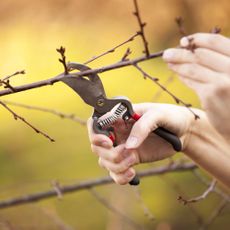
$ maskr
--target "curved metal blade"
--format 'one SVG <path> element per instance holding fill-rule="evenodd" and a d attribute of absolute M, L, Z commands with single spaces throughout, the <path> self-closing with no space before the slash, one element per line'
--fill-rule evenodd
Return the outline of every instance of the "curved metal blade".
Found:
<path fill-rule="evenodd" d="M 106 97 L 103 85 L 98 75 L 96 74 L 91 74 L 85 77 L 80 77 L 72 76 L 71 78 L 71 74 L 67 77 L 62 79 L 62 81 L 74 90 L 84 101 L 86 103 L 94 107 L 96 106 L 97 98 L 102 97 L 100 96 Z M 76 69 L 81 71 L 90 70 L 90 68 L 82 64 L 76 63 L 68 63 L 68 68 L 72 69 Z"/>

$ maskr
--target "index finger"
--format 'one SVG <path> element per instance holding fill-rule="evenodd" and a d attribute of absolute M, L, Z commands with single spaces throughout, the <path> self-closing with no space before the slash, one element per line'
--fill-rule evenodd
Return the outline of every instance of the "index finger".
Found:
<path fill-rule="evenodd" d="M 113 144 L 110 138 L 105 135 L 101 134 L 96 134 L 93 129 L 93 119 L 91 118 L 89 118 L 87 122 L 88 134 L 90 142 L 90 143 L 95 145 L 104 147 L 107 146 L 108 148 L 113 146 Z"/>
<path fill-rule="evenodd" d="M 189 40 L 192 39 L 194 39 L 192 41 L 197 47 L 201 47 L 205 48 L 221 53 L 225 55 L 230 56 L 230 39 L 219 34 L 201 33 L 195 33 L 197 34 L 190 35 L 186 37 L 183 37 L 180 42 L 181 46 L 185 47 L 186 46 L 189 44 Z"/>

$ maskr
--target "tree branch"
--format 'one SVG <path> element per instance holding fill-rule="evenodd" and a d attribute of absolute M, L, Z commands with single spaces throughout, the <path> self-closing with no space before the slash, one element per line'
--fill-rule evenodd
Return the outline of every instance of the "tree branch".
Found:
<path fill-rule="evenodd" d="M 57 194 L 56 190 L 52 189 L 52 190 L 45 191 L 32 194 L 26 195 L 19 197 L 13 198 L 6 200 L 0 201 L 0 209 L 1 209 L 14 206 L 19 205 L 35 202 L 57 196 Z M 152 168 L 145 170 L 140 171 L 138 174 L 139 177 L 145 177 L 159 175 L 167 173 L 176 172 L 190 171 L 195 169 L 198 167 L 193 163 L 187 163 L 181 164 L 175 163 L 169 166 L 163 166 L 156 168 Z M 69 193 L 75 192 L 95 187 L 113 183 L 113 180 L 109 177 L 103 177 L 101 178 L 94 179 L 92 180 L 84 181 L 80 183 L 75 184 L 63 185 L 64 186 L 59 185 L 59 191 L 63 195 Z"/>
<path fill-rule="evenodd" d="M 134 40 L 134 38 L 140 35 L 141 34 L 137 33 L 133 35 L 130 37 L 130 38 L 116 46 L 112 48 L 107 51 L 106 51 L 103 53 L 97 56 L 93 57 L 87 61 L 83 63 L 85 64 L 83 65 L 86 65 L 90 63 L 99 58 L 101 58 L 101 57 L 113 52 L 118 48 Z"/>
<path fill-rule="evenodd" d="M 188 199 L 186 199 L 181 196 L 178 197 L 178 200 L 182 202 L 185 205 L 189 203 L 194 203 L 200 201 L 204 199 L 212 192 L 213 192 L 213 191 L 215 187 L 217 182 L 216 179 L 213 179 L 213 180 L 209 186 L 203 193 L 203 194 L 194 198 Z"/>
<path fill-rule="evenodd" d="M 228 202 L 224 199 L 222 199 L 220 203 L 219 203 L 217 208 L 212 212 L 206 223 L 203 224 L 199 230 L 203 230 L 208 229 L 208 228 L 215 220 L 221 213 L 224 208 L 228 205 Z"/>
<path fill-rule="evenodd" d="M 137 198 L 143 210 L 144 214 L 150 221 L 154 221 L 155 220 L 155 216 L 153 214 L 147 206 L 144 201 L 141 195 L 141 192 L 139 187 L 137 185 L 135 188 L 134 186 L 134 191 Z"/>
<path fill-rule="evenodd" d="M 137 0 L 133 0 L 135 9 L 135 12 L 133 13 L 136 17 L 138 22 L 139 28 L 140 26 L 140 31 L 138 33 L 141 35 L 145 51 L 144 49 L 144 53 L 145 53 L 147 57 L 151 54 L 150 53 L 148 46 L 148 43 L 146 39 L 144 31 L 144 28 L 146 25 L 147 24 L 142 22 L 140 14 L 138 5 Z"/>
<path fill-rule="evenodd" d="M 160 97 L 161 95 L 164 91 L 160 88 L 153 96 L 152 101 L 156 102 Z M 163 84 L 163 85 L 166 89 L 168 85 L 169 87 L 169 84 L 173 82 L 174 78 L 173 73 L 172 75 L 167 78 L 167 79 Z"/>
<path fill-rule="evenodd" d="M 53 109 L 45 108 L 37 106 L 33 106 L 20 103 L 13 102 L 6 100 L 2 100 L 3 103 L 9 105 L 25 108 L 26 109 L 35 110 L 52 114 L 57 116 L 63 119 L 69 119 L 82 125 L 86 125 L 86 120 L 84 120 L 78 117 L 74 114 L 67 114 Z"/>
<path fill-rule="evenodd" d="M 159 86 L 159 87 L 173 98 L 178 105 L 179 103 L 183 105 L 193 114 L 195 119 L 199 119 L 199 116 L 190 108 L 191 106 L 191 104 L 186 103 L 180 99 L 171 92 L 163 85 L 160 83 L 158 78 L 155 78 L 146 73 L 144 70 L 135 63 L 134 65 L 143 75 L 145 80 L 147 78 L 154 82 L 155 84 Z"/>
<path fill-rule="evenodd" d="M 89 191 L 96 199 L 98 201 L 105 207 L 112 212 L 118 215 L 119 216 L 126 222 L 131 226 L 138 230 L 143 229 L 139 224 L 134 221 L 129 217 L 123 213 L 115 207 L 110 203 L 103 197 L 98 193 L 97 193 L 95 189 L 91 188 L 90 187 Z"/>
<path fill-rule="evenodd" d="M 131 66 L 140 62 L 141 62 L 152 59 L 162 56 L 163 52 L 164 51 L 158 51 L 160 52 L 153 53 L 148 56 L 149 57 L 143 56 L 130 60 L 119 62 L 109 65 L 98 68 L 75 73 L 71 73 L 70 75 L 66 75 L 62 73 L 54 77 L 44 80 L 24 85 L 14 87 L 14 92 L 11 91 L 13 90 L 8 89 L 0 91 L 0 97 L 2 96 L 24 91 L 28 90 L 45 86 L 52 85 L 62 80 L 63 78 L 68 77 L 76 77 L 85 76 L 96 73 L 101 73 L 112 70 L 122 68 L 127 66 Z"/>
<path fill-rule="evenodd" d="M 22 117 L 17 114 L 5 104 L 1 101 L 0 100 L 0 104 L 12 114 L 15 120 L 19 119 L 35 131 L 35 132 L 40 134 L 47 138 L 52 142 L 55 142 L 55 140 L 48 135 L 42 131 L 38 129 L 30 123 L 27 121 Z"/>

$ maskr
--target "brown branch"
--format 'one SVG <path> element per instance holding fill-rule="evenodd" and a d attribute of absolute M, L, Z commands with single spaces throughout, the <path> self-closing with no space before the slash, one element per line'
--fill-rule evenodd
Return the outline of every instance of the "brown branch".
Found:
<path fill-rule="evenodd" d="M 206 223 L 203 224 L 199 230 L 203 230 L 208 229 L 208 228 L 215 220 L 221 213 L 224 208 L 228 205 L 228 202 L 224 199 L 222 200 L 221 201 L 216 209 L 214 209 L 214 210 L 211 214 Z"/>
<path fill-rule="evenodd" d="M 200 174 L 197 170 L 193 170 L 192 172 L 196 177 L 197 178 L 206 186 L 209 186 L 210 185 L 210 181 L 209 181 Z M 219 195 L 228 202 L 230 202 L 230 196 L 222 191 L 222 190 L 217 187 L 214 187 L 213 192 L 214 192 Z"/>
<path fill-rule="evenodd" d="M 203 193 L 203 194 L 194 198 L 188 199 L 186 199 L 181 196 L 178 197 L 178 200 L 182 202 L 185 205 L 189 203 L 194 203 L 200 201 L 204 199 L 212 192 L 213 192 L 213 191 L 215 187 L 217 182 L 216 179 L 213 179 L 213 180 L 209 186 Z"/>
<path fill-rule="evenodd" d="M 78 117 L 74 114 L 68 114 L 52 109 L 46 108 L 35 106 L 27 105 L 20 103 L 13 102 L 6 100 L 2 100 L 3 103 L 9 105 L 20 107 L 27 109 L 40 111 L 42 112 L 46 112 L 57 116 L 63 119 L 69 119 L 78 123 L 82 125 L 86 125 L 86 120 L 84 120 Z"/>
<path fill-rule="evenodd" d="M 53 223 L 59 228 L 57 229 L 64 230 L 76 230 L 76 228 L 74 228 L 69 225 L 63 221 L 57 213 L 57 212 L 48 208 L 44 207 L 40 208 L 40 209 L 44 215 L 45 214 L 51 221 L 55 222 Z"/>
<path fill-rule="evenodd" d="M 22 71 L 17 71 L 14 73 L 3 78 L 2 81 L 4 81 L 8 80 L 14 76 L 21 74 L 25 74 L 25 70 L 20 70 Z"/>
<path fill-rule="evenodd" d="M 56 49 L 57 52 L 60 53 L 61 57 L 62 58 L 58 59 L 60 63 L 61 62 L 63 64 L 64 70 L 65 75 L 67 75 L 69 72 L 66 61 L 65 50 L 65 48 L 61 46 L 59 49 Z"/>
<path fill-rule="evenodd" d="M 90 188 L 89 191 L 96 199 L 98 201 L 105 207 L 112 212 L 116 214 L 120 217 L 131 226 L 135 228 L 133 229 L 143 229 L 139 224 L 134 221 L 128 216 L 123 213 L 115 207 L 103 197 L 94 189 L 92 188 Z"/>
<path fill-rule="evenodd" d="M 4 80 L 6 81 L 0 80 L 0 86 L 3 85 L 4 85 L 4 88 L 9 88 L 12 92 L 16 92 L 16 91 L 12 85 L 11 85 L 9 80 Z"/>
<path fill-rule="evenodd" d="M 155 78 L 146 73 L 143 69 L 136 64 L 133 65 L 142 73 L 142 74 L 145 80 L 147 78 L 151 80 L 152 81 L 164 91 L 168 94 L 174 99 L 177 104 L 181 104 L 187 108 L 188 108 L 189 111 L 193 114 L 195 119 L 197 119 L 200 117 L 190 108 L 191 106 L 191 104 L 186 103 L 180 99 L 171 92 L 163 85 L 160 83 L 158 78 Z"/>
<path fill-rule="evenodd" d="M 23 70 L 19 71 L 17 71 L 14 73 L 5 77 L 2 79 L 0 79 L 0 86 L 4 85 L 4 88 L 7 88 L 13 92 L 14 92 L 16 91 L 14 87 L 10 84 L 10 78 L 12 78 L 14 76 L 21 74 L 25 74 L 25 71 Z"/>
<path fill-rule="evenodd" d="M 31 128 L 37 133 L 41 134 L 42 135 L 48 139 L 52 142 L 56 141 L 55 140 L 45 133 L 41 131 L 34 126 L 30 123 L 27 121 L 22 117 L 17 114 L 5 104 L 1 101 L 0 100 L 0 104 L 12 114 L 15 120 L 19 119 L 20 120 L 30 127 Z"/>
<path fill-rule="evenodd" d="M 170 185 L 170 188 L 172 188 L 178 193 L 176 194 L 180 194 L 184 195 L 185 193 L 181 188 L 177 182 L 173 180 L 172 180 L 171 176 L 170 178 L 165 175 L 161 175 L 162 180 L 169 185 Z M 197 211 L 194 207 L 194 206 L 188 204 L 188 206 L 187 206 L 193 214 L 197 221 L 197 223 L 199 226 L 203 224 L 203 219 L 202 217 Z M 195 171 L 197 170 L 192 170 Z"/>
<path fill-rule="evenodd" d="M 184 25 L 184 19 L 181 17 L 177 17 L 176 16 L 175 21 L 178 27 L 180 35 L 185 36 L 186 36 L 187 33 L 186 32 Z"/>
<path fill-rule="evenodd" d="M 54 180 L 52 182 L 51 180 L 51 185 L 55 191 L 57 195 L 58 199 L 62 199 L 63 197 L 62 192 L 60 188 L 60 183 L 58 181 Z"/>
<path fill-rule="evenodd" d="M 131 48 L 127 48 L 127 49 L 122 58 L 121 61 L 127 61 L 130 59 L 126 58 L 133 52 L 129 49 Z"/>
<path fill-rule="evenodd" d="M 56 197 L 57 195 L 56 191 L 53 189 L 51 190 L 45 191 L 32 194 L 26 195 L 19 197 L 13 198 L 6 200 L 0 201 L 0 209 L 6 208 L 29 203 L 36 202 L 53 197 Z M 195 169 L 198 167 L 193 163 L 186 163 L 182 164 L 174 163 L 173 165 L 167 166 L 163 166 L 156 168 L 152 168 L 145 170 L 139 171 L 138 174 L 139 177 L 145 177 L 159 175 L 167 173 L 177 172 L 190 171 Z M 113 183 L 113 180 L 109 177 L 101 177 L 103 178 L 99 178 L 91 180 L 81 182 L 81 183 L 65 185 L 63 186 L 59 185 L 59 188 L 62 194 L 63 195 L 68 193 L 77 192 L 77 191 L 89 189 L 95 187 Z"/>
<path fill-rule="evenodd" d="M 64 75 L 64 73 L 62 73 L 54 77 L 44 80 L 24 85 L 14 87 L 14 88 L 16 92 L 13 92 L 9 89 L 4 90 L 0 91 L 0 97 L 2 96 L 24 91 L 28 90 L 45 86 L 52 85 L 60 81 L 65 77 L 69 77 L 73 76 L 76 77 L 85 76 L 96 73 L 101 73 L 112 70 L 122 68 L 127 66 L 131 66 L 140 62 L 141 62 L 159 57 L 161 57 L 163 53 L 163 51 L 158 51 L 160 52 L 153 53 L 148 56 L 149 57 L 144 56 L 140 57 L 134 59 L 121 62 L 119 62 L 109 65 L 94 69 L 84 71 L 71 74 L 72 75 Z"/>
<path fill-rule="evenodd" d="M 137 186 L 135 187 L 134 188 L 135 194 L 143 210 L 144 214 L 150 221 L 154 221 L 155 219 L 155 217 L 146 205 L 141 195 L 141 192 L 139 187 Z"/>
<path fill-rule="evenodd" d="M 140 35 L 141 34 L 137 33 L 133 35 L 130 37 L 130 38 L 123 42 L 118 45 L 116 45 L 116 46 L 112 48 L 107 51 L 106 51 L 103 53 L 88 60 L 89 61 L 84 62 L 85 65 L 90 63 L 99 58 L 101 58 L 101 57 L 113 52 L 118 48 L 134 40 L 134 38 Z"/>
<path fill-rule="evenodd" d="M 160 88 L 154 95 L 152 99 L 153 101 L 157 101 L 160 97 L 161 95 L 164 91 L 163 92 Z M 164 87 L 166 88 L 169 84 L 173 82 L 174 78 L 172 74 L 171 76 L 167 78 L 167 79 L 163 84 Z"/>
<path fill-rule="evenodd" d="M 134 6 L 135 8 L 135 12 L 133 14 L 136 16 L 140 30 L 140 31 L 137 32 L 141 35 L 144 47 L 145 50 L 143 52 L 146 54 L 147 58 L 150 54 L 149 48 L 148 47 L 148 43 L 146 39 L 144 31 L 144 28 L 146 25 L 147 24 L 142 22 L 140 14 L 138 5 L 137 0 L 133 0 Z"/>
<path fill-rule="evenodd" d="M 213 27 L 210 31 L 210 33 L 214 34 L 218 34 L 221 33 L 221 28 L 217 26 Z"/>

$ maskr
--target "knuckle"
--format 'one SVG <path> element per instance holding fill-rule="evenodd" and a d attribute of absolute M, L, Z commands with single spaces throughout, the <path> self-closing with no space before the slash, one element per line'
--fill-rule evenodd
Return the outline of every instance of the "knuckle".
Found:
<path fill-rule="evenodd" d="M 194 62 L 196 63 L 200 63 L 204 56 L 205 55 L 207 59 L 207 54 L 204 54 L 204 49 L 200 48 L 196 48 L 198 49 L 195 49 L 194 54 Z"/>
<path fill-rule="evenodd" d="M 111 171 L 118 174 L 119 173 L 121 173 L 125 171 L 131 166 L 129 162 L 130 161 L 123 160 L 122 162 L 115 164 L 117 163 L 113 164 L 115 163 L 111 163 L 110 168 Z"/>
<path fill-rule="evenodd" d="M 217 82 L 216 83 L 212 88 L 212 94 L 215 96 L 224 96 L 229 95 L 230 89 L 230 81 L 229 77 L 223 74 L 222 77 L 222 79 Z"/>
<path fill-rule="evenodd" d="M 189 64 L 191 65 L 187 65 L 185 68 L 185 69 L 187 72 L 189 76 L 193 77 L 195 75 L 194 66 L 193 64 Z"/>
<path fill-rule="evenodd" d="M 132 136 L 138 136 L 142 135 L 146 133 L 148 127 L 145 122 L 140 122 L 142 121 L 135 123 L 135 126 L 133 130 L 133 134 L 135 131 L 135 135 Z"/>
<path fill-rule="evenodd" d="M 182 71 L 182 76 L 183 74 L 183 73 L 191 78 L 194 78 L 196 75 L 196 64 L 187 64 L 182 67 L 183 68 Z"/>
<path fill-rule="evenodd" d="M 210 34 L 210 36 L 208 36 L 206 43 L 209 44 L 210 47 L 214 47 L 218 46 L 219 42 L 221 38 L 221 35 L 217 34 Z"/>
<path fill-rule="evenodd" d="M 122 173 L 120 172 L 124 171 L 124 167 L 123 164 L 111 164 L 110 169 L 112 172 L 117 173 Z"/>
<path fill-rule="evenodd" d="M 117 152 L 114 152 L 111 156 L 111 161 L 114 163 L 119 163 L 121 159 L 121 155 Z"/>

